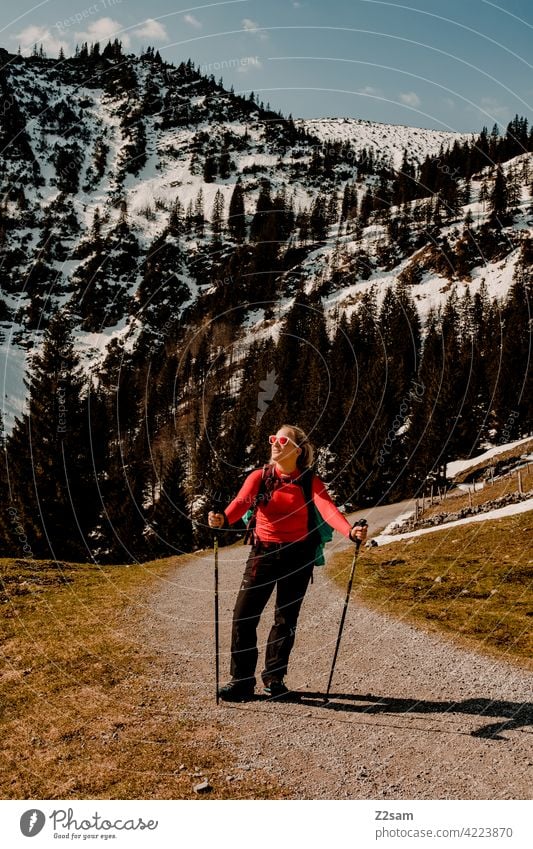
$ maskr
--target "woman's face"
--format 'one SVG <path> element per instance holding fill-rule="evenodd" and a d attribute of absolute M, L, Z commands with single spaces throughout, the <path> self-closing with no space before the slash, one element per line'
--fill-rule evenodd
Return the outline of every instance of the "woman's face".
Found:
<path fill-rule="evenodd" d="M 290 440 L 283 446 L 277 440 L 271 447 L 271 457 L 272 461 L 277 461 L 294 462 L 295 465 L 301 450 L 298 446 L 297 447 L 295 436 L 291 429 L 283 427 L 276 432 L 276 437 L 285 436 Z"/>

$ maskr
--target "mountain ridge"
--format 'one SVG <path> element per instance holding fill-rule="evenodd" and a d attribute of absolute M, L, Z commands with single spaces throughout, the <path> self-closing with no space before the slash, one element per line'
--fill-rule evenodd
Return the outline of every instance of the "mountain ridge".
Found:
<path fill-rule="evenodd" d="M 103 350 L 110 327 L 122 334 L 135 320 L 126 313 L 135 300 L 142 276 L 141 266 L 151 245 L 165 230 L 172 207 L 178 200 L 183 210 L 197 201 L 201 190 L 205 232 L 218 191 L 227 209 L 238 176 L 242 182 L 245 216 L 251 222 L 265 178 L 294 210 L 311 209 L 322 187 L 334 187 L 337 193 L 351 181 L 358 180 L 357 202 L 360 206 L 379 169 L 393 176 L 410 140 L 409 165 L 420 167 L 424 158 L 438 156 L 446 139 L 452 144 L 473 140 L 471 136 L 368 122 L 360 119 L 285 120 L 278 114 L 221 88 L 214 80 L 198 73 L 190 61 L 175 68 L 157 60 L 150 47 L 143 57 L 124 56 L 116 41 L 100 54 L 61 62 L 35 57 L 27 59 L 3 52 L 2 86 L 9 99 L 3 117 L 15 133 L 16 155 L 4 163 L 4 210 L 9 213 L 17 203 L 21 213 L 4 227 L 12 244 L 2 249 L 3 317 L 2 330 L 10 345 L 31 345 L 55 310 L 80 299 L 80 253 L 99 211 L 101 232 L 113 234 L 126 219 L 134 237 L 129 247 L 139 258 L 128 264 L 120 247 L 120 233 L 108 246 L 110 278 L 103 276 L 99 296 L 115 301 L 96 340 L 95 325 L 79 332 L 80 350 Z M 210 239 L 200 233 L 187 240 L 181 284 L 189 289 L 189 298 L 180 305 L 191 304 L 210 288 L 189 273 L 197 253 L 204 251 Z M 7 381 L 8 419 L 21 410 L 22 372 Z M 364 238 L 343 238 L 362 252 L 375 240 L 367 230 Z M 326 241 L 335 244 L 335 226 L 327 225 Z M 322 275 L 334 249 L 322 251 Z M 225 156 L 224 170 L 211 162 Z M 380 279 L 377 269 L 370 268 L 370 278 Z M 52 238 L 62 244 L 47 248 Z M 209 158 L 215 142 L 219 149 Z M 310 273 L 304 264 L 300 275 Z M 365 132 L 354 137 L 354 128 Z M 17 288 L 15 276 L 24 283 Z M 388 281 L 397 275 L 381 276 Z"/>

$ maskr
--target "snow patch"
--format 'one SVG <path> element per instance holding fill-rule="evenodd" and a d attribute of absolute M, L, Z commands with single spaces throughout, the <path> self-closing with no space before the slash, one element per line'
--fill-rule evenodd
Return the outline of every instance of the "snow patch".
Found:
<path fill-rule="evenodd" d="M 521 445 L 531 441 L 532 437 L 527 437 L 511 443 L 501 445 L 494 447 L 475 457 L 469 459 L 453 461 L 447 464 L 447 478 L 454 477 L 460 473 L 465 471 L 503 453 L 513 449 Z"/>

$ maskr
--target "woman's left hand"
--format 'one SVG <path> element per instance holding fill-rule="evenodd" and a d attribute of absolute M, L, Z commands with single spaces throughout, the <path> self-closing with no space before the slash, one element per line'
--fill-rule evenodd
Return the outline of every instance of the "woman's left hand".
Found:
<path fill-rule="evenodd" d="M 367 525 L 362 526 L 356 525 L 351 528 L 350 534 L 350 538 L 354 543 L 358 539 L 362 545 L 366 541 L 368 529 Z"/>

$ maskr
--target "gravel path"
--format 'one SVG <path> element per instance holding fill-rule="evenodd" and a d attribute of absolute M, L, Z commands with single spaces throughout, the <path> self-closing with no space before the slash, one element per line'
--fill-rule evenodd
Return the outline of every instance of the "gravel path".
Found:
<path fill-rule="evenodd" d="M 238 761 L 232 775 L 213 777 L 212 781 L 244 781 L 256 767 L 270 774 L 296 799 L 410 799 L 529 799 L 533 782 L 533 676 L 527 671 L 459 648 L 444 639 L 364 607 L 353 598 L 350 603 L 329 704 L 325 707 L 320 697 L 326 688 L 343 602 L 343 592 L 318 568 L 304 602 L 288 678 L 289 685 L 303 694 L 300 702 L 272 703 L 260 698 L 245 704 L 215 704 L 213 646 L 213 554 L 209 552 L 177 570 L 153 598 L 142 640 L 166 655 L 173 674 L 155 685 L 176 689 L 176 710 L 202 727 L 217 728 L 221 745 Z M 220 551 L 221 684 L 228 680 L 231 616 L 248 549 L 238 545 Z M 371 534 L 407 509 L 406 503 L 368 511 Z M 272 600 L 264 613 L 259 632 L 260 657 L 273 616 Z M 336 536 L 330 547 L 342 547 L 346 541 Z"/>

